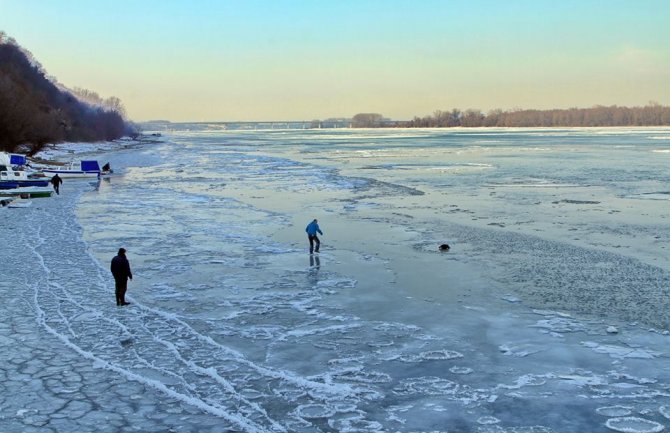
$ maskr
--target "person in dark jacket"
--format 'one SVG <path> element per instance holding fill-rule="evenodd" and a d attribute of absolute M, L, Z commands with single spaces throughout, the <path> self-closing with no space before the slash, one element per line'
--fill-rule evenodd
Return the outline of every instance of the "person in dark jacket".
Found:
<path fill-rule="evenodd" d="M 56 193 L 59 195 L 59 187 L 63 182 L 63 181 L 57 173 L 51 178 L 50 182 L 51 182 Z"/>
<path fill-rule="evenodd" d="M 316 218 L 306 227 L 306 231 L 308 235 L 308 239 L 310 244 L 310 255 L 314 252 L 318 253 L 320 246 L 320 241 L 318 237 L 317 238 L 317 233 L 323 235 L 323 232 L 321 231 Z M 316 246 L 314 247 L 315 242 Z"/>
<path fill-rule="evenodd" d="M 122 306 L 129 305 L 129 302 L 125 302 L 125 294 L 127 290 L 127 281 L 133 278 L 129 263 L 125 255 L 126 251 L 124 248 L 120 248 L 117 255 L 111 260 L 111 272 L 115 280 L 115 290 L 117 306 Z"/>

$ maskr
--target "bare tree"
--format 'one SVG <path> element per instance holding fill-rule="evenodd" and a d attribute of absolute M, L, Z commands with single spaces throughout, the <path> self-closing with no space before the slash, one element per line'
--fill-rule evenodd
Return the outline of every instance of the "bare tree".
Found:
<path fill-rule="evenodd" d="M 382 114 L 374 113 L 359 113 L 354 115 L 352 119 L 352 126 L 359 128 L 368 128 L 377 127 L 381 126 L 383 118 Z"/>

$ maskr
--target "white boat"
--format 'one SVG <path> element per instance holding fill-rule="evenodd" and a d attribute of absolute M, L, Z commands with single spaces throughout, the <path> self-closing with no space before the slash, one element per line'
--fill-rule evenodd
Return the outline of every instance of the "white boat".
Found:
<path fill-rule="evenodd" d="M 33 177 L 27 172 L 23 170 L 12 170 L 10 167 L 0 164 L 0 189 L 7 189 L 3 187 L 12 184 L 20 187 L 37 186 L 48 186 L 48 179 L 44 177 Z"/>
<path fill-rule="evenodd" d="M 41 171 L 47 176 L 53 176 L 57 174 L 62 178 L 94 178 L 111 173 L 111 170 L 102 170 L 97 160 L 83 160 L 79 162 L 72 162 L 67 166 L 56 168 L 45 168 Z"/>
<path fill-rule="evenodd" d="M 28 186 L 30 187 L 18 187 L 10 189 L 6 189 L 0 190 L 0 197 L 11 197 L 34 198 L 49 197 L 53 194 L 54 190 L 50 187 Z"/>
<path fill-rule="evenodd" d="M 4 152 L 0 152 L 0 190 L 19 187 L 40 186 L 48 186 L 48 179 L 38 176 L 35 172 L 25 170 L 27 163 L 25 156 L 16 154 L 11 154 Z"/>

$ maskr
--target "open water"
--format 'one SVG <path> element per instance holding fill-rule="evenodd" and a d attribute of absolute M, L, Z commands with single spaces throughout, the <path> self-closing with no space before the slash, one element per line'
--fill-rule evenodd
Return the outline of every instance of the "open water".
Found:
<path fill-rule="evenodd" d="M 670 261 L 670 129 L 432 130 L 301 130 L 225 131 L 200 129 L 168 131 L 159 142 L 96 155 L 103 162 L 110 161 L 117 174 L 99 182 L 65 181 L 58 197 L 35 201 L 28 209 L 0 209 L 0 235 L 10 247 L 2 251 L 2 322 L 0 330 L 2 373 L 0 431 L 356 432 L 656 432 L 670 427 Z M 126 247 L 135 278 L 129 284 L 130 307 L 115 306 L 109 262 L 119 247 Z M 324 232 L 321 254 L 309 256 L 304 228 L 315 217 Z M 441 243 L 451 244 L 448 252 L 437 251 Z"/>

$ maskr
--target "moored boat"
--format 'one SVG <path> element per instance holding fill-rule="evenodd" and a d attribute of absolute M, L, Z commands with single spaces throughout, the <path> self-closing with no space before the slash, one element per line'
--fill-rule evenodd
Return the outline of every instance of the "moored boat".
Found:
<path fill-rule="evenodd" d="M 9 166 L 7 167 L 18 166 L 23 166 L 27 165 L 27 160 L 26 156 L 19 154 L 15 154 L 9 153 L 2 151 L 4 152 L 0 152 L 0 165 Z"/>
<path fill-rule="evenodd" d="M 57 174 L 62 178 L 93 178 L 106 175 L 113 171 L 109 168 L 109 164 L 104 165 L 106 169 L 101 169 L 97 160 L 83 160 L 79 162 L 73 162 L 66 166 L 58 168 L 45 168 L 41 171 L 47 176 L 52 176 Z"/>
<path fill-rule="evenodd" d="M 48 186 L 48 179 L 36 176 L 33 172 L 29 172 L 23 169 L 28 164 L 25 156 L 17 154 L 11 154 L 4 152 L 0 152 L 0 189 L 7 189 L 19 187 L 25 187 L 34 186 L 43 187 Z"/>
<path fill-rule="evenodd" d="M 0 190 L 0 197 L 10 197 L 33 198 L 41 198 L 50 197 L 54 192 L 52 188 L 48 187 L 43 187 L 31 186 L 29 187 L 16 187 L 18 188 Z"/>
<path fill-rule="evenodd" d="M 6 166 L 0 165 L 0 189 L 35 186 L 42 187 L 48 186 L 49 182 L 47 179 L 41 178 L 31 178 L 25 171 L 19 170 L 13 170 Z"/>

